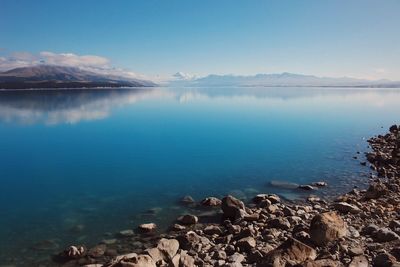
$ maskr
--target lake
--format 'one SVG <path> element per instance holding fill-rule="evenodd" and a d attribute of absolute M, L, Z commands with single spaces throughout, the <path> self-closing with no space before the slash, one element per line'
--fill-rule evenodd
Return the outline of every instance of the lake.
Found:
<path fill-rule="evenodd" d="M 0 198 L 2 205 L 0 209 L 0 264 L 31 265 L 48 261 L 50 255 L 62 250 L 66 245 L 81 243 L 92 245 L 108 236 L 125 229 L 135 229 L 139 223 L 155 222 L 164 230 L 180 214 L 192 211 L 178 203 L 183 196 L 189 195 L 198 201 L 207 196 L 221 197 L 229 193 L 247 201 L 257 193 L 277 193 L 289 200 L 302 198 L 311 193 L 273 186 L 277 181 L 304 184 L 316 181 L 327 181 L 328 187 L 312 193 L 327 197 L 350 190 L 355 186 L 362 188 L 368 181 L 369 168 L 360 164 L 364 159 L 363 153 L 368 150 L 366 139 L 377 134 L 384 133 L 390 125 L 400 122 L 400 89 L 316 88 L 172 88 L 79 90 L 0 92 Z"/>

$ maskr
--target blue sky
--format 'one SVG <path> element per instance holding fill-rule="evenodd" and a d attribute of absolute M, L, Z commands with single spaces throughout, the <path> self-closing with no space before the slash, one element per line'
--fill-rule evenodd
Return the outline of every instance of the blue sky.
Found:
<path fill-rule="evenodd" d="M 14 0 L 0 0 L 0 56 L 4 66 L 12 59 L 16 60 L 42 57 L 41 52 L 51 53 L 51 59 L 60 54 L 76 56 L 75 65 L 87 60 L 80 57 L 90 55 L 106 60 L 101 64 L 141 73 L 151 77 L 166 77 L 178 71 L 200 75 L 212 73 L 225 74 L 249 74 L 279 72 L 290 72 L 328 76 L 347 76 L 365 78 L 387 78 L 400 81 L 400 1 L 336 0 L 273 1 L 205 0 L 199 1 L 183 0 L 103 1 L 87 0 L 81 1 L 47 0 L 28 1 Z"/>

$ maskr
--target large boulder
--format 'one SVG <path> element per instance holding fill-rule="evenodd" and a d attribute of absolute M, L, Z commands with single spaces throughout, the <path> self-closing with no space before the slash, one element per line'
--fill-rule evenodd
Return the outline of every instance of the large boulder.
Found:
<path fill-rule="evenodd" d="M 337 239 L 345 236 L 347 232 L 347 227 L 343 219 L 335 212 L 326 212 L 321 214 L 316 215 L 312 220 L 310 226 L 310 236 L 313 242 L 318 245 L 323 245 L 328 243 Z"/>
<path fill-rule="evenodd" d="M 228 195 L 222 199 L 222 203 L 221 208 L 223 212 L 223 217 L 226 219 L 234 220 L 241 219 L 247 214 L 245 210 L 245 206 L 243 202 L 236 198 L 230 195 Z"/>
<path fill-rule="evenodd" d="M 261 261 L 257 263 L 257 266 L 292 266 L 304 263 L 311 260 L 311 261 L 315 259 L 317 255 L 315 250 L 309 246 L 295 239 L 290 238 L 275 249 L 269 252 Z"/>

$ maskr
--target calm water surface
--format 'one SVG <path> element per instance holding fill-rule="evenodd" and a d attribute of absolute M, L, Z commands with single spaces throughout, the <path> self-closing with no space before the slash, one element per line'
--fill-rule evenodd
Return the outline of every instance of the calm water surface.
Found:
<path fill-rule="evenodd" d="M 51 254 L 69 244 L 80 243 L 92 245 L 104 238 L 104 233 L 134 228 L 141 223 L 153 221 L 164 227 L 173 221 L 176 216 L 186 211 L 177 201 L 185 195 L 191 195 L 197 200 L 207 196 L 221 196 L 229 192 L 245 200 L 258 192 L 276 192 L 287 198 L 301 198 L 301 193 L 270 186 L 269 181 L 287 181 L 301 184 L 321 180 L 329 182 L 329 189 L 319 190 L 321 195 L 350 190 L 354 185 L 363 186 L 367 180 L 368 168 L 360 165 L 360 160 L 353 159 L 357 151 L 367 151 L 366 138 L 383 132 L 392 124 L 400 122 L 400 90 L 376 89 L 260 88 L 204 88 L 188 89 L 156 88 L 141 90 L 47 91 L 0 92 L 0 226 L 0 264 L 30 265 L 34 262 L 47 260 Z M 52 240 L 53 248 L 37 248 L 42 240 Z M 142 214 L 153 207 L 160 211 L 154 218 Z"/>

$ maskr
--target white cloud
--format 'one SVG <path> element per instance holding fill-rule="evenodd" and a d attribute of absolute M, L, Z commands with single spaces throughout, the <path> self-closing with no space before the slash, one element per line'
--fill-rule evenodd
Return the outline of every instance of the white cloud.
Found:
<path fill-rule="evenodd" d="M 72 53 L 56 53 L 47 51 L 43 51 L 36 55 L 26 52 L 14 52 L 7 56 L 0 57 L 0 71 L 6 71 L 15 68 L 33 66 L 41 64 L 55 65 L 73 67 L 81 68 L 81 69 L 107 75 L 121 76 L 123 77 L 141 79 L 151 79 L 143 75 L 128 70 L 112 66 L 110 60 L 107 58 L 95 55 L 79 55 Z"/>
<path fill-rule="evenodd" d="M 46 64 L 55 65 L 69 66 L 74 67 L 108 67 L 109 61 L 108 59 L 103 57 L 92 55 L 85 55 L 81 56 L 71 53 L 62 53 L 58 54 L 53 52 L 43 51 L 45 52 L 40 52 L 40 56 Z"/>
<path fill-rule="evenodd" d="M 192 80 L 196 78 L 196 76 L 194 75 L 182 72 L 178 72 L 172 75 L 174 79 L 179 80 Z"/>

